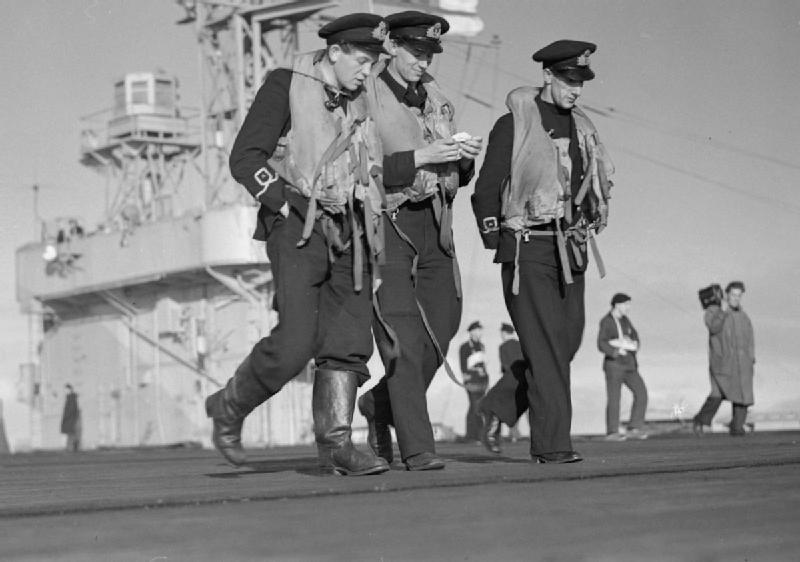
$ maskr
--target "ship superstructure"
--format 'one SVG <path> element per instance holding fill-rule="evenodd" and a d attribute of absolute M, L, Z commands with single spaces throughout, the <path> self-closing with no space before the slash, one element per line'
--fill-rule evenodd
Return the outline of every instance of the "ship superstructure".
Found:
<path fill-rule="evenodd" d="M 127 73 L 113 84 L 113 107 L 82 119 L 80 161 L 103 176 L 106 186 L 103 220 L 95 229 L 68 217 L 43 223 L 41 239 L 17 249 L 17 295 L 23 309 L 35 319 L 38 351 L 22 371 L 29 377 L 32 448 L 58 448 L 65 442 L 59 430 L 67 382 L 77 390 L 82 414 L 83 444 L 85 448 L 156 445 L 186 442 L 209 443 L 211 426 L 202 407 L 206 396 L 224 383 L 255 342 L 269 333 L 277 318 L 271 307 L 273 284 L 263 245 L 252 240 L 256 209 L 246 192 L 232 181 L 226 164 L 233 139 L 264 76 L 274 67 L 290 65 L 294 54 L 318 45 L 316 28 L 345 11 L 420 9 L 443 10 L 437 2 L 351 2 L 258 0 L 178 0 L 185 13 L 178 23 L 192 26 L 198 45 L 202 80 L 201 107 L 193 109 L 182 106 L 177 78 L 163 71 Z M 313 438 L 310 411 L 310 368 L 249 417 L 243 437 L 247 445 L 272 445 L 310 442 Z M 474 10 L 452 13 L 477 26 Z"/>

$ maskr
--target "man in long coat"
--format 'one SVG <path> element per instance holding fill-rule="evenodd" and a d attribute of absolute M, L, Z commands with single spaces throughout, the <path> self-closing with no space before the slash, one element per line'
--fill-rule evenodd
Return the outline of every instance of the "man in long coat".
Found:
<path fill-rule="evenodd" d="M 61 427 L 61 433 L 67 436 L 66 450 L 73 452 L 78 451 L 80 447 L 81 433 L 81 416 L 78 404 L 78 395 L 70 384 L 66 384 L 65 388 L 67 392 L 62 416 Z"/>
<path fill-rule="evenodd" d="M 718 306 L 713 304 L 705 310 L 704 320 L 709 332 L 709 364 L 711 387 L 711 392 L 698 413 L 694 418 L 693 428 L 696 434 L 701 434 L 704 426 L 709 426 L 723 399 L 729 400 L 732 404 L 732 419 L 730 425 L 730 434 L 734 436 L 745 435 L 744 425 L 748 407 L 754 403 L 753 388 L 754 365 L 755 361 L 753 327 L 748 315 L 741 309 L 741 301 L 745 288 L 741 281 L 733 281 L 725 288 L 726 296 Z"/>

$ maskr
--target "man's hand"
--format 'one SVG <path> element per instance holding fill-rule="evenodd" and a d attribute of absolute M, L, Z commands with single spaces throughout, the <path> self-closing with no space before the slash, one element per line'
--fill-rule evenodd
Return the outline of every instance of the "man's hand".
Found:
<path fill-rule="evenodd" d="M 472 137 L 468 140 L 459 142 L 459 148 L 461 159 L 474 160 L 480 153 L 482 149 L 482 137 Z"/>
<path fill-rule="evenodd" d="M 414 151 L 415 166 L 418 168 L 431 164 L 438 164 L 452 162 L 459 160 L 460 156 L 459 149 L 459 143 L 450 139 L 438 139 L 430 144 Z"/>

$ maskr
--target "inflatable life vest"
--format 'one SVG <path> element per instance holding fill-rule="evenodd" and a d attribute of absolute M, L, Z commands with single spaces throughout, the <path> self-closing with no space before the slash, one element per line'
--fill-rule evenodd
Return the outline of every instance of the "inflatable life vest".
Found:
<path fill-rule="evenodd" d="M 332 111 L 326 108 L 322 102 L 326 97 L 323 77 L 317 64 L 324 56 L 325 50 L 300 55 L 293 64 L 289 98 L 292 125 L 287 134 L 278 141 L 278 145 L 269 161 L 270 166 L 287 181 L 288 187 L 309 200 L 304 230 L 299 246 L 310 238 L 315 220 L 323 219 L 323 229 L 327 237 L 333 227 L 325 215 L 348 214 L 352 223 L 353 243 L 360 246 L 362 233 L 366 237 L 373 264 L 383 260 L 383 240 L 382 209 L 384 205 L 381 178 L 382 154 L 375 124 L 368 116 L 363 94 L 348 100 L 347 113 L 339 106 Z M 360 291 L 361 251 L 354 251 L 354 278 L 356 289 Z"/>
<path fill-rule="evenodd" d="M 566 146 L 562 147 L 544 131 L 541 125 L 541 118 L 535 99 L 541 89 L 526 86 L 515 89 L 508 95 L 507 104 L 514 119 L 514 136 L 510 177 L 503 193 L 502 208 L 503 225 L 516 231 L 521 224 L 526 227 L 545 224 L 557 219 L 565 218 L 568 225 L 573 224 L 572 205 L 564 203 L 572 199 L 568 159 Z M 607 221 L 611 182 L 608 177 L 613 174 L 614 168 L 592 122 L 583 111 L 576 107 L 572 111 L 582 158 L 584 179 L 579 191 L 574 198 L 576 207 L 583 207 L 584 228 L 602 228 Z M 586 199 L 590 204 L 584 205 Z"/>
<path fill-rule="evenodd" d="M 449 138 L 456 132 L 453 105 L 444 95 L 435 80 L 425 73 L 420 81 L 428 95 L 422 111 L 398 102 L 394 94 L 379 75 L 386 66 L 380 64 L 367 79 L 365 86 L 369 114 L 376 122 L 384 153 L 389 154 L 421 148 L 438 139 Z M 394 210 L 407 201 L 415 202 L 424 200 L 444 191 L 451 200 L 459 186 L 458 162 L 428 165 L 417 169 L 414 183 L 397 192 L 387 194 L 387 210 Z"/>
<path fill-rule="evenodd" d="M 592 122 L 580 108 L 574 107 L 572 111 L 583 165 L 583 180 L 578 192 L 573 196 L 571 188 L 571 162 L 568 155 L 568 142 L 550 138 L 541 125 L 541 117 L 535 99 L 539 94 L 540 88 L 526 86 L 510 91 L 506 102 L 514 120 L 514 134 L 510 174 L 502 190 L 502 210 L 501 227 L 515 232 L 518 246 L 521 237 L 531 235 L 557 235 L 559 253 L 566 282 L 572 282 L 567 251 L 567 240 L 574 246 L 584 246 L 589 241 L 602 277 L 604 271 L 593 235 L 603 229 L 607 223 L 613 165 Z M 554 224 L 553 232 L 528 231 L 531 226 Z M 582 253 L 573 247 L 577 260 Z"/>

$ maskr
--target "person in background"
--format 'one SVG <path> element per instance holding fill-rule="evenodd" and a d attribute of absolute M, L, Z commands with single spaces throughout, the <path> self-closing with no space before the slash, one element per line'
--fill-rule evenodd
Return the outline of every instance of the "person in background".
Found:
<path fill-rule="evenodd" d="M 483 421 L 478 408 L 478 404 L 485 394 L 488 386 L 488 376 L 485 363 L 485 347 L 481 340 L 483 327 L 479 321 L 474 321 L 468 327 L 469 338 L 460 348 L 460 364 L 464 385 L 468 396 L 469 404 L 466 416 L 464 442 L 480 442 L 481 438 Z"/>
<path fill-rule="evenodd" d="M 502 376 L 499 381 L 491 388 L 480 402 L 479 409 L 482 415 L 483 425 L 482 440 L 488 451 L 499 455 L 502 451 L 500 446 L 501 428 L 501 423 L 508 425 L 511 432 L 512 441 L 519 437 L 515 432 L 518 420 L 528 407 L 526 391 L 525 373 L 528 367 L 523 355 L 520 343 L 516 336 L 513 325 L 503 322 L 500 329 L 502 342 L 499 348 L 499 352 Z"/>
<path fill-rule="evenodd" d="M 611 311 L 600 320 L 597 342 L 598 348 L 604 356 L 603 369 L 605 374 L 607 394 L 606 419 L 606 441 L 623 441 L 627 439 L 646 439 L 649 435 L 643 430 L 648 397 L 645 384 L 638 370 L 637 352 L 640 346 L 639 337 L 628 316 L 631 301 L 631 297 L 623 293 L 616 293 L 611 300 Z M 633 393 L 633 401 L 627 433 L 619 433 L 621 388 L 623 384 Z"/>
<path fill-rule="evenodd" d="M 745 434 L 744 424 L 747 416 L 747 408 L 754 403 L 753 381 L 755 359 L 753 326 L 749 317 L 741 306 L 742 297 L 745 291 L 744 283 L 740 281 L 732 281 L 726 287 L 725 296 L 719 304 L 712 304 L 705 310 L 704 321 L 709 332 L 709 368 L 711 391 L 700 410 L 693 419 L 693 430 L 698 435 L 702 435 L 704 426 L 709 426 L 723 399 L 729 400 L 732 405 L 732 418 L 729 428 L 730 436 L 741 436 Z"/>
<path fill-rule="evenodd" d="M 74 390 L 71 384 L 67 383 L 65 386 L 66 394 L 61 423 L 61 433 L 67 435 L 66 450 L 70 452 L 76 452 L 80 449 L 82 428 L 81 419 L 81 414 L 78 402 L 78 395 Z"/>

